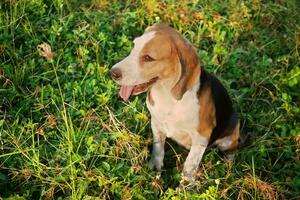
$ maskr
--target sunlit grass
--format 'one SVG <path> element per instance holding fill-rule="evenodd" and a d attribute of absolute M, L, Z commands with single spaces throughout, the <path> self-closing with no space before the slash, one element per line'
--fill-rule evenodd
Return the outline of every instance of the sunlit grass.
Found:
<path fill-rule="evenodd" d="M 297 199 L 300 194 L 300 151 L 299 64 L 300 27 L 299 22 L 300 5 L 296 0 L 286 1 L 218 1 L 142 1 L 138 0 L 116 1 L 101 0 L 89 1 L 4 0 L 0 2 L 0 198 L 22 199 L 206 199 Z M 167 140 L 165 165 L 161 180 L 155 180 L 155 174 L 148 166 L 152 136 L 149 124 L 150 117 L 145 105 L 145 95 L 134 97 L 126 104 L 118 98 L 118 87 L 110 78 L 107 72 L 112 65 L 130 52 L 133 38 L 141 34 L 146 27 L 155 23 L 168 23 L 193 43 L 198 50 L 202 67 L 217 75 L 228 90 L 240 115 L 244 143 L 233 163 L 228 163 L 216 149 L 210 148 L 205 154 L 198 173 L 199 182 L 193 191 L 181 191 L 177 189 L 184 160 L 188 151 Z"/>

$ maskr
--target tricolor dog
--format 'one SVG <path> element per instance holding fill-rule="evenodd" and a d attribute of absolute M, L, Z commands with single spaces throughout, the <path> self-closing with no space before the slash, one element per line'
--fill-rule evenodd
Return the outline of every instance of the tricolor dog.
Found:
<path fill-rule="evenodd" d="M 201 68 L 197 52 L 193 46 L 175 30 L 165 25 L 154 25 L 147 28 L 143 35 L 134 39 L 134 47 L 128 56 L 118 63 L 113 66 L 110 71 L 112 77 L 121 87 L 119 94 L 123 100 L 127 101 L 131 95 L 136 95 L 148 90 L 147 99 L 147 106 L 151 114 L 151 125 L 153 133 L 153 144 L 152 157 L 149 163 L 159 171 L 163 168 L 164 149 L 165 141 L 167 137 L 171 138 L 190 151 L 184 164 L 183 172 L 183 178 L 189 180 L 193 180 L 198 167 L 207 146 L 211 144 L 215 144 L 231 158 L 232 158 L 238 147 L 240 134 L 239 129 L 239 120 L 237 114 L 234 110 L 229 95 L 218 79 Z"/>

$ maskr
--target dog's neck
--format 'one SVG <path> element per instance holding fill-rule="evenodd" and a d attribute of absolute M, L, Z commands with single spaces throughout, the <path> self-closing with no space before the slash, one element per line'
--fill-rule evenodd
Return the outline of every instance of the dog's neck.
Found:
<path fill-rule="evenodd" d="M 175 84 L 173 79 L 169 78 L 170 79 L 166 79 L 158 80 L 150 89 L 151 94 L 162 97 L 167 101 L 172 102 L 178 102 L 172 94 L 171 91 Z M 200 84 L 200 74 L 199 74 L 196 81 L 195 82 L 192 86 L 192 88 L 185 92 L 191 92 L 197 94 L 198 89 Z"/>

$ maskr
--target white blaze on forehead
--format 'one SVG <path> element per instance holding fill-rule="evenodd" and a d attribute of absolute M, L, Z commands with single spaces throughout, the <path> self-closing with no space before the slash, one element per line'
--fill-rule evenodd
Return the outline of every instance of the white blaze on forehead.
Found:
<path fill-rule="evenodd" d="M 153 38 L 154 38 L 156 32 L 155 31 L 151 31 L 146 33 L 141 36 L 134 39 L 134 44 L 135 44 L 133 49 L 132 50 L 131 54 L 139 54 L 147 43 Z"/>

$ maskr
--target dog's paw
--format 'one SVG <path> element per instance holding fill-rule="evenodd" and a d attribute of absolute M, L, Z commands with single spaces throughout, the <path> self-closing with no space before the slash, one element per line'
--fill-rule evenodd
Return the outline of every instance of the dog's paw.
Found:
<path fill-rule="evenodd" d="M 225 155 L 228 162 L 232 162 L 233 161 L 235 157 L 235 153 L 229 153 L 225 154 Z"/>
<path fill-rule="evenodd" d="M 156 171 L 161 171 L 163 164 L 164 163 L 160 162 L 157 158 L 154 158 L 152 157 L 149 162 L 148 165 L 149 168 L 153 170 L 154 169 L 158 170 Z"/>
<path fill-rule="evenodd" d="M 183 170 L 183 172 L 181 174 L 181 182 L 194 182 L 196 179 L 196 172 L 192 171 L 193 172 L 189 172 L 185 170 Z"/>
<path fill-rule="evenodd" d="M 194 183 L 196 181 L 195 176 L 183 174 L 182 173 L 181 178 L 180 184 L 185 184 Z"/>
<path fill-rule="evenodd" d="M 177 188 L 178 191 L 186 191 L 195 190 L 199 184 L 196 180 L 195 176 L 190 175 L 186 175 L 182 174 L 182 178 L 181 179 L 178 187 Z"/>
<path fill-rule="evenodd" d="M 148 162 L 148 167 L 152 170 L 156 170 L 155 175 L 155 179 L 158 180 L 161 178 L 161 170 L 157 170 L 156 167 L 153 162 L 152 159 Z"/>
<path fill-rule="evenodd" d="M 198 185 L 196 181 L 189 182 L 184 180 L 181 180 L 178 187 L 177 186 L 176 190 L 181 191 L 193 191 L 197 188 L 197 184 Z"/>

